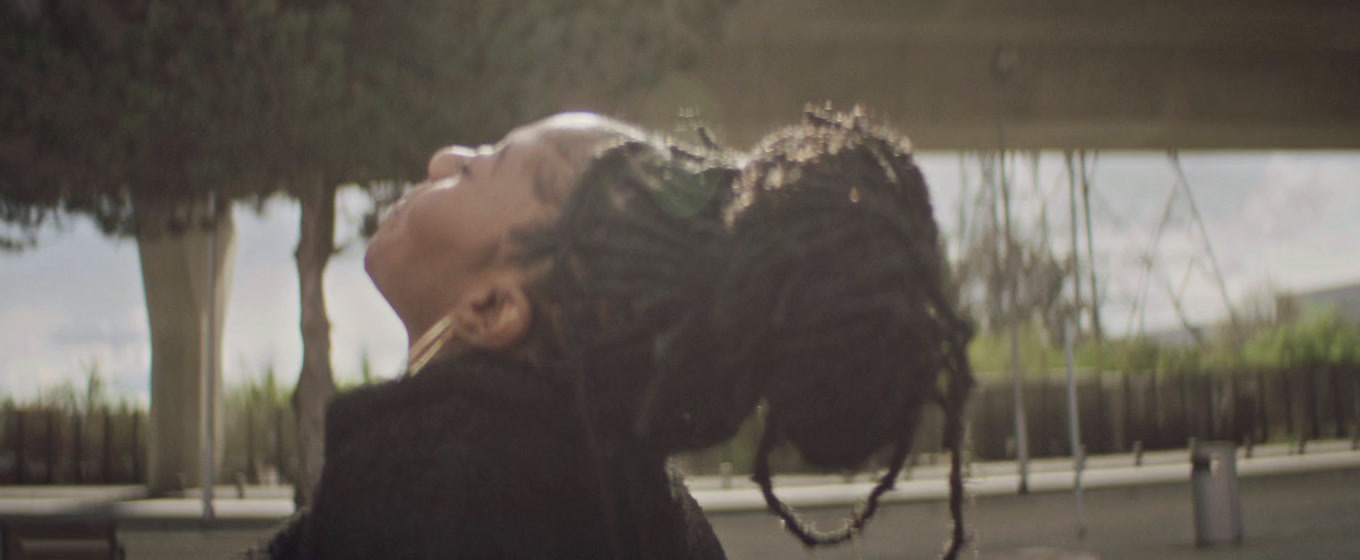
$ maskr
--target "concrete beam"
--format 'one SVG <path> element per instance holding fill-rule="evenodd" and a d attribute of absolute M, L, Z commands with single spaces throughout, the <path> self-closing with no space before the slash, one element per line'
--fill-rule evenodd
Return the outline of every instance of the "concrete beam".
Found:
<path fill-rule="evenodd" d="M 672 124 L 676 106 L 695 106 L 729 143 L 744 146 L 775 126 L 796 122 L 805 104 L 830 102 L 843 109 L 860 102 L 909 133 L 920 149 L 996 149 L 999 124 L 1008 148 L 1185 149 L 1360 149 L 1360 32 L 1360 5 L 1319 0 L 1294 3 L 1265 0 L 1178 2 L 1148 10 L 1143 2 L 1079 2 L 1052 0 L 1030 2 L 915 0 L 892 2 L 857 0 L 837 2 L 745 0 L 733 15 L 729 36 L 694 71 L 664 83 L 639 116 L 654 127 Z M 1007 72 L 996 71 L 1000 52 L 1009 60 Z"/>
<path fill-rule="evenodd" d="M 1028 0 L 1021 2 L 1002 0 L 898 0 L 894 1 L 854 0 L 831 2 L 820 0 L 744 0 L 727 20 L 729 44 L 884 43 L 913 42 L 942 45 L 988 44 L 1202 48 L 1266 48 L 1320 50 L 1360 50 L 1360 35 L 1354 31 L 1360 23 L 1360 5 L 1350 2 L 1304 0 L 1293 2 L 1274 0 L 1215 1 L 1209 0 L 1156 3 L 1137 1 L 1091 0 L 1079 2 L 1056 0 Z"/>

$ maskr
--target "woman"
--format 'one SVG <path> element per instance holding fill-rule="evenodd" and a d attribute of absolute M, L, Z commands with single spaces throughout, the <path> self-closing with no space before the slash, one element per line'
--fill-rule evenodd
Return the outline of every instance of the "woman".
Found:
<path fill-rule="evenodd" d="M 812 116 L 807 124 L 776 134 L 746 161 L 731 161 L 719 153 L 693 153 L 647 139 L 635 129 L 596 116 L 569 113 L 517 129 L 495 147 L 442 149 L 430 160 L 428 181 L 394 208 L 372 240 L 365 267 L 408 331 L 412 353 L 407 377 L 340 396 L 327 411 L 327 461 L 312 509 L 271 542 L 271 556 L 309 558 L 436 557 L 722 558 L 722 549 L 692 499 L 664 465 L 668 454 L 714 444 L 730 436 L 763 397 L 769 406 L 757 475 L 773 508 L 806 543 L 834 542 L 849 535 L 818 536 L 774 498 L 763 458 L 775 441 L 788 440 L 813 464 L 835 468 L 859 467 L 876 449 L 895 445 L 891 471 L 872 498 L 889 488 L 905 455 L 922 403 L 938 401 L 956 418 L 970 379 L 960 353 L 968 334 L 941 296 L 941 255 L 924 185 L 905 148 L 853 117 Z M 948 440 L 957 445 L 958 424 L 950 422 Z M 873 502 L 849 530 L 860 530 Z"/>

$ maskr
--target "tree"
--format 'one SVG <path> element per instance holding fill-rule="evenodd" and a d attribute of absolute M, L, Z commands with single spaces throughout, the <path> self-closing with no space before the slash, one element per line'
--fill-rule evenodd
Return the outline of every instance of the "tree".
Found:
<path fill-rule="evenodd" d="M 199 430 L 179 416 L 196 412 L 217 418 L 216 401 L 197 406 L 191 394 L 206 384 L 220 385 L 220 362 L 199 359 L 199 349 L 220 344 L 221 313 L 209 311 L 225 305 L 225 283 L 212 278 L 226 275 L 231 233 L 229 200 L 262 197 L 278 189 L 278 161 L 270 156 L 269 125 L 285 120 L 262 101 L 288 95 L 293 106 L 332 93 L 322 82 L 337 75 L 338 56 L 324 48 L 339 43 L 344 22 L 342 9 L 279 12 L 277 4 L 262 0 L 231 0 L 183 9 L 178 3 L 149 0 L 94 0 L 87 2 L 4 2 L 0 7 L 0 24 L 5 36 L 0 64 L 8 78 L 2 90 L 4 131 L 0 143 L 0 217 L 28 232 L 55 214 L 76 213 L 91 216 L 106 234 L 137 237 L 152 331 L 152 490 L 157 491 L 176 485 L 180 474 L 195 481 Z M 31 237 L 5 240 L 11 248 L 31 243 Z M 218 325 L 210 325 L 202 318 L 214 314 Z"/>
<path fill-rule="evenodd" d="M 205 200 L 258 199 L 279 191 L 299 200 L 301 212 L 297 259 L 304 358 L 294 399 L 301 453 L 297 503 L 309 504 L 311 485 L 320 471 L 323 405 L 336 389 L 331 375 L 329 329 L 322 283 L 326 263 L 335 251 L 335 193 L 340 184 L 391 184 L 393 179 L 418 177 L 428 154 L 441 144 L 489 142 L 517 124 L 566 108 L 612 109 L 677 66 L 692 62 L 704 44 L 717 37 L 726 0 L 487 0 L 463 2 L 420 0 L 395 5 L 378 0 L 222 0 L 191 8 L 159 0 L 95 0 L 68 4 L 9 0 L 0 5 L 4 55 L 1 70 L 11 77 L 0 90 L 4 127 L 0 151 L 0 218 L 26 230 L 63 211 L 90 215 L 108 234 L 178 236 L 202 222 L 216 228 L 228 214 L 221 203 L 207 216 L 200 210 Z M 14 248 L 30 241 L 22 237 L 0 241 Z"/>
<path fill-rule="evenodd" d="M 328 329 L 320 277 L 333 250 L 335 192 L 339 179 L 376 184 L 392 178 L 418 176 L 433 148 L 453 142 L 471 144 L 492 141 L 514 126 L 556 111 L 587 108 L 606 111 L 621 105 L 630 93 L 645 89 L 672 68 L 693 62 L 704 44 L 715 39 L 727 0 L 570 1 L 566 0 L 489 0 L 455 3 L 425 0 L 396 7 L 379 0 L 347 1 L 351 24 L 345 42 L 343 88 L 326 103 L 301 106 L 309 121 L 334 123 L 331 127 L 311 125 L 301 129 L 278 154 L 287 154 L 289 189 L 302 205 L 302 226 L 297 255 L 301 293 L 304 362 L 293 401 L 299 424 L 302 462 L 298 504 L 309 503 L 312 483 L 320 473 L 324 402 L 336 390 L 330 373 Z"/>
<path fill-rule="evenodd" d="M 995 154 L 979 155 L 981 185 L 973 200 L 960 200 L 959 212 L 961 228 L 960 243 L 951 272 L 960 308 L 973 317 L 984 330 L 997 331 L 1010 324 L 1012 317 L 1021 323 L 1037 322 L 1054 342 L 1061 340 L 1062 324 L 1079 313 L 1075 304 L 1064 296 L 1064 288 L 1075 273 L 1073 258 L 1058 258 L 1050 241 L 1045 209 L 1041 211 L 1040 222 L 1029 235 L 1015 232 L 1008 234 L 1002 226 L 1000 206 L 1004 204 L 1000 189 Z M 1012 279 L 1015 283 L 1015 303 L 1010 304 Z"/>

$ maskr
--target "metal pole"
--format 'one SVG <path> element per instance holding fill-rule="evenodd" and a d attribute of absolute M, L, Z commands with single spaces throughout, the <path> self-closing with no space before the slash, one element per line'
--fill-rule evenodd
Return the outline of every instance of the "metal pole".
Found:
<path fill-rule="evenodd" d="M 201 452 L 202 463 L 200 480 L 202 507 L 202 522 L 207 525 L 215 520 L 215 513 L 213 499 L 213 482 L 215 478 L 215 411 L 216 357 L 215 352 L 217 267 L 218 219 L 215 193 L 210 193 L 208 205 L 210 236 L 208 280 L 206 326 L 203 330 L 206 348 L 203 353 L 205 365 L 204 370 L 201 413 L 203 430 Z"/>
<path fill-rule="evenodd" d="M 1029 454 L 1027 428 L 1023 394 L 1018 335 L 1018 327 L 1021 318 L 1018 297 L 1019 272 L 1016 261 L 1008 182 L 1006 176 L 1004 151 L 998 151 L 997 162 L 997 177 L 1002 197 L 1006 246 L 1004 267 L 1008 280 L 1008 327 L 1015 410 L 1016 443 L 1019 480 L 1018 490 L 1019 494 L 1028 494 Z"/>
<path fill-rule="evenodd" d="M 1103 338 L 1102 327 L 1100 317 L 1100 302 L 1094 258 L 1094 240 L 1093 236 L 1090 206 L 1090 179 L 1084 150 L 1080 155 L 1080 170 L 1087 242 L 1087 264 L 1089 271 L 1092 331 L 1098 344 Z"/>
<path fill-rule="evenodd" d="M 1077 208 L 1077 182 L 1073 165 L 1073 154 L 1072 150 L 1065 150 L 1064 155 L 1069 184 L 1069 198 L 1072 270 L 1075 303 L 1074 312 L 1078 318 L 1074 323 L 1080 337 L 1080 318 L 1083 303 L 1082 290 L 1079 244 L 1079 216 Z"/>
<path fill-rule="evenodd" d="M 1016 446 L 1019 479 L 1018 494 L 1028 494 L 1029 455 L 1027 429 L 1024 408 L 1019 359 L 1018 324 L 1020 317 L 1018 306 L 1018 272 L 1015 261 L 1014 234 L 1011 219 L 1009 189 L 1005 166 L 1006 141 L 1005 136 L 1005 86 L 1012 74 L 1018 61 L 1018 52 L 1012 48 L 1002 48 L 996 52 L 992 70 L 996 85 L 996 110 L 997 158 L 994 176 L 999 186 L 1003 202 L 1006 247 L 1004 268 L 1009 279 L 1008 285 L 1009 330 L 1015 411 Z"/>
<path fill-rule="evenodd" d="M 1179 159 L 1178 152 L 1170 149 L 1168 156 L 1171 161 L 1177 180 L 1176 186 L 1184 192 L 1194 222 L 1204 244 L 1205 252 L 1209 258 L 1213 273 L 1233 329 L 1238 329 L 1240 325 L 1236 311 L 1229 297 L 1223 274 L 1218 262 L 1201 216 Z"/>
<path fill-rule="evenodd" d="M 1077 399 L 1074 366 L 1073 348 L 1070 325 L 1064 321 L 1063 328 L 1063 335 L 1066 364 L 1069 429 L 1070 442 L 1074 464 L 1074 494 L 1077 523 L 1077 532 L 1079 537 L 1084 537 L 1085 532 L 1084 511 L 1084 501 L 1082 481 L 1082 476 L 1084 468 L 1084 449 L 1081 443 L 1079 410 Z"/>

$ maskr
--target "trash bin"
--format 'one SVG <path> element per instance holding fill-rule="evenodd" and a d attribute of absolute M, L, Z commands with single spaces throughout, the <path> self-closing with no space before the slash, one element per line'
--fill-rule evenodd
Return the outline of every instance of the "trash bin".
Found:
<path fill-rule="evenodd" d="M 1243 535 L 1240 500 L 1236 470 L 1236 443 L 1224 441 L 1194 442 L 1191 449 L 1191 480 L 1197 546 L 1209 546 L 1225 543 L 1241 543 Z"/>

